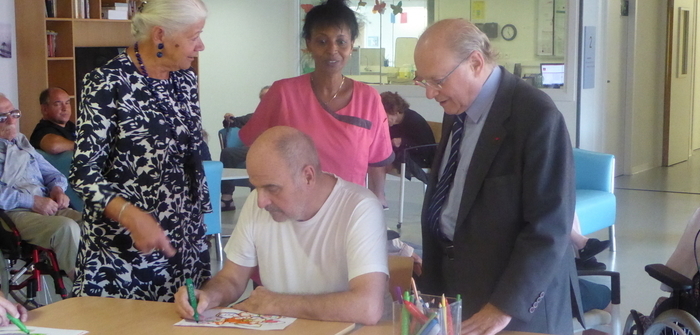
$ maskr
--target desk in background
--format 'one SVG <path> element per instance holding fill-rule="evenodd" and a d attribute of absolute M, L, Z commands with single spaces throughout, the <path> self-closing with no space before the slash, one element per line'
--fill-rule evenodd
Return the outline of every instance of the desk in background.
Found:
<path fill-rule="evenodd" d="M 181 319 L 176 313 L 172 303 L 157 302 L 95 297 L 78 297 L 60 301 L 29 312 L 29 320 L 26 324 L 30 326 L 67 329 L 86 330 L 93 334 L 119 334 L 142 335 L 163 334 L 214 335 L 218 334 L 239 335 L 263 335 L 267 334 L 284 335 L 310 335 L 347 334 L 354 329 L 354 323 L 328 322 L 298 319 L 283 331 L 264 332 L 253 330 L 230 328 L 182 327 L 173 325 Z"/>
<path fill-rule="evenodd" d="M 222 180 L 237 180 L 248 179 L 248 175 L 246 169 L 236 168 L 224 168 L 223 171 Z"/>

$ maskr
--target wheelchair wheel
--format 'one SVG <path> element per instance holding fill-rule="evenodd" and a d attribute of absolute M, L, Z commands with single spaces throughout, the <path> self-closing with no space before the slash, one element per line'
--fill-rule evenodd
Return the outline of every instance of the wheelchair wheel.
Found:
<path fill-rule="evenodd" d="M 10 270 L 9 287 L 9 295 L 18 303 L 30 310 L 61 300 L 62 296 L 66 292 L 56 292 L 53 294 L 47 280 L 52 280 L 52 276 L 48 274 L 42 274 L 39 281 L 32 275 L 32 271 L 37 264 L 31 263 L 22 260 L 18 260 Z"/>
<path fill-rule="evenodd" d="M 677 309 L 673 309 L 664 312 L 654 319 L 653 323 L 645 333 L 645 335 L 679 335 L 683 334 L 688 335 L 700 335 L 700 322 L 693 316 L 689 313 L 685 311 Z"/>
<path fill-rule="evenodd" d="M 4 296 L 7 297 L 9 294 L 9 261 L 5 259 L 4 255 L 0 250 L 0 288 Z"/>

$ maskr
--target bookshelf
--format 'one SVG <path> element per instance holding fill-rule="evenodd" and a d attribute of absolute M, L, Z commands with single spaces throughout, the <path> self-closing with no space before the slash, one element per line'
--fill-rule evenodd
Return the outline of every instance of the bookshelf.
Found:
<path fill-rule="evenodd" d="M 77 18 L 77 0 L 55 0 L 55 17 L 46 17 L 45 0 L 15 0 L 15 16 L 17 40 L 18 91 L 19 99 L 17 107 L 23 111 L 19 130 L 28 137 L 41 118 L 39 99 L 40 92 L 50 86 L 58 86 L 64 88 L 72 98 L 73 119 L 75 119 L 77 104 L 75 100 L 77 80 L 83 80 L 76 77 L 75 47 L 123 47 L 131 45 L 133 41 L 130 31 L 130 20 L 111 20 L 101 19 L 101 7 L 112 6 L 116 0 L 79 0 L 89 2 L 89 11 L 88 18 Z M 48 57 L 46 30 L 58 32 L 56 39 L 56 57 Z"/>

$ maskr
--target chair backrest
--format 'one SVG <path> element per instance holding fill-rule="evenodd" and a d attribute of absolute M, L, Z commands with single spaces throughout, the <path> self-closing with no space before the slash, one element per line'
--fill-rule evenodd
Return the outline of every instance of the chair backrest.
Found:
<path fill-rule="evenodd" d="M 442 123 L 440 122 L 427 121 L 433 133 L 435 140 L 436 143 L 439 143 L 441 139 L 442 133 Z"/>
<path fill-rule="evenodd" d="M 573 318 L 574 333 L 580 333 L 586 329 L 594 329 L 607 334 L 615 335 L 619 335 L 622 327 L 620 323 L 620 306 L 621 300 L 620 287 L 620 276 L 619 272 L 609 271 L 603 271 L 587 270 L 578 272 L 579 277 L 592 276 L 609 277 L 610 299 L 610 311 L 595 309 L 590 310 L 584 313 L 583 318 L 585 324 L 585 328 L 580 324 L 576 318 Z"/>
<path fill-rule="evenodd" d="M 45 159 L 67 178 L 69 176 L 74 150 L 66 151 L 62 153 L 53 155 L 39 149 L 35 150 L 42 155 Z M 83 211 L 84 203 L 81 197 L 73 190 L 72 186 L 69 185 L 65 193 L 69 197 L 70 201 L 70 206 L 77 211 L 81 212 Z"/>
<path fill-rule="evenodd" d="M 574 148 L 573 152 L 576 174 L 576 189 L 588 189 L 606 191 L 614 194 L 614 175 L 615 159 L 614 155 Z"/>
<path fill-rule="evenodd" d="M 402 293 L 403 292 L 411 289 L 411 281 L 413 269 L 413 258 L 402 256 L 389 256 L 388 260 L 389 274 L 389 289 L 395 301 L 398 297 L 395 296 L 395 287 L 399 287 Z"/>
<path fill-rule="evenodd" d="M 240 140 L 239 134 L 240 128 L 234 127 L 226 128 L 221 129 L 218 133 L 220 143 L 222 150 L 223 148 L 238 147 L 242 147 L 246 145 Z"/>
<path fill-rule="evenodd" d="M 203 164 L 205 176 L 209 191 L 213 212 L 204 214 L 204 222 L 207 227 L 206 235 L 217 234 L 221 233 L 221 182 L 223 171 L 223 163 L 219 161 L 204 161 Z"/>

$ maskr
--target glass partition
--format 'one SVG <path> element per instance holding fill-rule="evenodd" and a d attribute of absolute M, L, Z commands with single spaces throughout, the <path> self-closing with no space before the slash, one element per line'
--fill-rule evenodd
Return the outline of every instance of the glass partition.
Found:
<path fill-rule="evenodd" d="M 498 63 L 533 85 L 542 88 L 561 89 L 566 87 L 566 72 L 572 70 L 567 64 L 568 21 L 567 0 L 385 0 L 349 0 L 348 5 L 355 11 L 360 22 L 360 34 L 355 42 L 354 51 L 344 70 L 344 74 L 353 79 L 373 84 L 402 84 L 413 85 L 414 69 L 413 53 L 418 37 L 430 23 L 447 18 L 465 18 L 474 23 L 489 36 L 492 44 L 499 54 Z M 302 73 L 313 72 L 313 61 L 305 52 L 305 42 L 301 40 Z M 300 21 L 304 18 L 305 12 L 315 5 L 320 4 L 320 0 L 300 0 Z"/>

